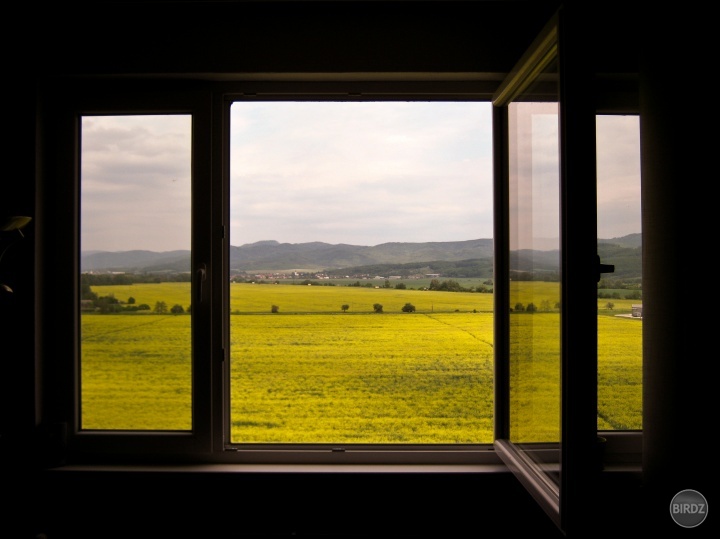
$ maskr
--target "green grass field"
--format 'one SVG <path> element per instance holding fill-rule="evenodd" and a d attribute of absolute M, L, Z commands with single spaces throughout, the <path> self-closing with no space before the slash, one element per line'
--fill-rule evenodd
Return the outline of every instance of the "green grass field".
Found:
<path fill-rule="evenodd" d="M 230 302 L 230 340 L 231 436 L 234 443 L 491 443 L 493 438 L 493 294 L 482 294 L 356 287 L 256 284 L 232 284 Z M 82 314 L 81 381 L 82 428 L 86 429 L 183 430 L 191 429 L 191 370 L 190 315 L 158 315 L 148 311 L 124 314 Z M 608 300 L 599 300 L 599 429 L 641 429 L 641 320 L 614 316 L 631 310 L 632 300 L 613 300 L 613 310 L 603 309 Z M 528 402 L 517 401 L 517 430 L 527 439 L 549 436 L 548 430 L 528 430 L 530 425 L 557 426 L 557 363 L 522 365 L 515 393 L 533 396 Z M 137 303 L 190 306 L 189 283 L 165 283 L 92 287 L 99 296 L 111 294 L 124 303 L 131 296 Z M 517 317 L 539 326 L 559 317 L 556 313 L 524 313 Z M 417 312 L 404 314 L 401 308 L 411 302 Z M 375 303 L 383 305 L 382 314 L 372 310 Z"/>

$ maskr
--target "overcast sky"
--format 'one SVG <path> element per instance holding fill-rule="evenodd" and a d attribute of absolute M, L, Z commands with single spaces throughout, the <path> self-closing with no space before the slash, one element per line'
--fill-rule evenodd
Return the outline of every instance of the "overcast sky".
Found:
<path fill-rule="evenodd" d="M 596 121 L 597 125 L 597 137 L 598 155 L 597 159 L 598 237 L 608 239 L 641 232 L 640 145 L 639 116 L 598 116 Z"/>
<path fill-rule="evenodd" d="M 292 243 L 316 241 L 374 246 L 386 242 L 456 241 L 492 237 L 492 144 L 491 107 L 490 103 L 386 102 L 236 102 L 231 109 L 231 245 L 240 245 L 266 239 Z M 182 116 L 116 116 L 84 117 L 82 126 L 81 249 L 116 251 L 138 249 L 165 251 L 190 248 L 190 117 Z M 639 146 L 636 117 L 613 117 L 609 122 L 600 117 L 598 139 L 612 159 L 598 155 L 599 238 L 612 238 L 640 231 L 639 188 Z M 626 124 L 629 119 L 635 134 L 629 137 Z"/>

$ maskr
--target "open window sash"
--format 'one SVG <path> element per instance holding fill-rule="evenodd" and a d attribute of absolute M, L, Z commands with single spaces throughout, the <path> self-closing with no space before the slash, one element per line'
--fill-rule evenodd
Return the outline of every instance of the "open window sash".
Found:
<path fill-rule="evenodd" d="M 584 104 L 587 67 L 579 55 L 567 54 L 577 46 L 578 33 L 570 33 L 566 15 L 561 10 L 543 29 L 494 96 L 496 184 L 496 309 L 496 452 L 565 534 L 580 529 L 582 516 L 595 505 L 589 493 L 598 470 L 592 465 L 597 433 L 597 381 L 596 254 L 595 121 L 593 103 Z M 572 105 L 573 116 L 565 113 Z"/>

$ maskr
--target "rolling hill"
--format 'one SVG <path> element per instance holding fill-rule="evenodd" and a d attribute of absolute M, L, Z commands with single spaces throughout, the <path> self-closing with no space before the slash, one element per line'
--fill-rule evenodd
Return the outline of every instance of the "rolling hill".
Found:
<path fill-rule="evenodd" d="M 395 274 L 405 273 L 418 270 L 448 274 L 471 271 L 485 275 L 492 270 L 493 248 L 492 238 L 450 242 L 429 242 L 415 243 L 392 242 L 369 246 L 318 242 L 298 243 L 282 243 L 271 240 L 230 247 L 230 267 L 232 272 L 281 271 L 297 270 L 325 271 L 331 274 L 360 273 Z M 94 251 L 81 254 L 81 272 L 172 273 L 190 272 L 190 250 L 160 252 L 133 250 L 118 252 Z M 604 263 L 617 265 L 617 277 L 641 276 L 641 234 L 632 234 L 619 238 L 598 240 L 598 253 Z M 540 269 L 544 271 L 557 271 L 557 252 L 549 251 L 511 252 L 511 266 L 519 270 Z"/>

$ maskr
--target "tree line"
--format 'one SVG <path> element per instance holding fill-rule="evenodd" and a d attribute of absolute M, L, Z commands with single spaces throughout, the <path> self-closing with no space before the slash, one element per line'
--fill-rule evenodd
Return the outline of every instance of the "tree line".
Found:
<path fill-rule="evenodd" d="M 101 314 L 114 314 L 126 312 L 151 311 L 156 314 L 191 314 L 191 305 L 186 308 L 179 304 L 175 304 L 171 307 L 164 301 L 156 301 L 154 308 L 147 304 L 137 304 L 135 298 L 131 296 L 124 302 L 115 297 L 112 293 L 105 296 L 100 296 L 91 289 L 90 285 L 85 283 L 81 285 L 81 299 L 87 306 L 82 310 L 97 312 Z"/>
<path fill-rule="evenodd" d="M 155 284 L 166 282 L 191 282 L 191 274 L 188 272 L 177 273 L 169 272 L 167 273 L 82 273 L 80 277 L 81 285 L 94 285 L 98 286 L 117 285 L 128 285 L 144 283 Z"/>

